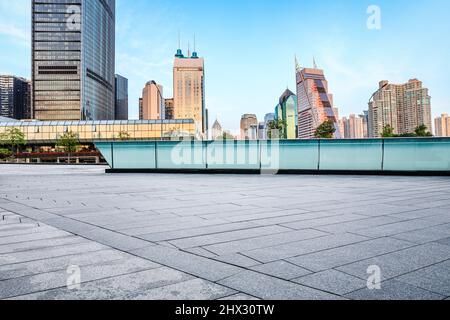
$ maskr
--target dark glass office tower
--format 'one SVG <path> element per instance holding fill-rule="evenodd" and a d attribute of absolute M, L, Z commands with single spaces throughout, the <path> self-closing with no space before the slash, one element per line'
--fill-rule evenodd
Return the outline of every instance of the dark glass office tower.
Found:
<path fill-rule="evenodd" d="M 21 120 L 31 118 L 31 108 L 30 104 L 31 88 L 30 81 L 19 77 L 7 75 L 0 75 L 0 116 Z"/>
<path fill-rule="evenodd" d="M 128 79 L 122 76 L 116 74 L 115 79 L 115 120 L 128 120 Z"/>
<path fill-rule="evenodd" d="M 32 77 L 34 118 L 41 120 L 111 120 L 115 118 L 115 105 L 114 90 L 115 74 L 114 70 L 115 60 L 115 0 L 32 0 Z"/>

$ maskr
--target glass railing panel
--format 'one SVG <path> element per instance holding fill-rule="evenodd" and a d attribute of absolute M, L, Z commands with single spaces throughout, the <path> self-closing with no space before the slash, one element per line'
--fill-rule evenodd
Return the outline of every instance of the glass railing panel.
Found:
<path fill-rule="evenodd" d="M 260 166 L 259 145 L 258 141 L 215 141 L 208 143 L 208 148 L 207 152 L 208 156 L 208 169 L 220 169 L 259 170 Z"/>
<path fill-rule="evenodd" d="M 320 140 L 320 170 L 342 170 L 379 171 L 382 169 L 383 145 L 382 140 L 363 139 L 365 140 Z"/>
<path fill-rule="evenodd" d="M 97 149 L 102 155 L 106 162 L 112 167 L 112 144 L 110 143 L 100 142 L 96 142 L 95 145 Z"/>
<path fill-rule="evenodd" d="M 273 140 L 271 141 L 261 141 L 261 153 L 262 169 L 267 170 L 318 170 L 319 149 L 318 146 L 318 141 L 314 140 L 303 141 L 297 140 Z"/>
<path fill-rule="evenodd" d="M 117 142 L 113 144 L 113 148 L 114 156 L 113 161 L 114 169 L 155 169 L 155 144 L 152 142 Z M 108 162 L 111 166 L 111 162 Z"/>
<path fill-rule="evenodd" d="M 430 138 L 425 139 L 385 139 L 385 147 L 384 170 L 389 171 L 450 171 L 450 139 Z"/>
<path fill-rule="evenodd" d="M 157 148 L 157 165 L 158 169 L 206 169 L 206 158 L 204 146 L 204 142 L 198 141 L 183 141 L 179 142 L 175 141 L 165 141 L 163 142 L 156 142 Z"/>

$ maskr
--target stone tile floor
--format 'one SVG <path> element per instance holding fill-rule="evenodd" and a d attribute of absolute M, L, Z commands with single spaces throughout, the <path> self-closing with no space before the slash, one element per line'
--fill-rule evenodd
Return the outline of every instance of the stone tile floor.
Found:
<path fill-rule="evenodd" d="M 105 167 L 91 166 L 38 166 L 0 165 L 0 299 L 449 299 L 450 292 L 450 179 L 446 177 L 301 176 L 104 174 Z M 371 265 L 380 267 L 382 281 L 380 290 L 367 289 L 368 269 Z M 67 289 L 70 266 L 79 266 L 81 283 L 79 291 Z"/>

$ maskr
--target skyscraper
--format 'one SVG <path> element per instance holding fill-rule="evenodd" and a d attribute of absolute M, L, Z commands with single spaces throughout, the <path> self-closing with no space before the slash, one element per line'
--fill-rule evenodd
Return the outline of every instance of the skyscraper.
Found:
<path fill-rule="evenodd" d="M 178 49 L 175 56 L 173 72 L 174 109 L 174 115 L 175 119 L 193 119 L 200 131 L 204 134 L 207 130 L 207 112 L 205 106 L 204 62 L 204 58 L 198 58 L 198 54 L 194 51 L 191 56 L 188 51 L 188 57 L 184 56 L 181 49 Z"/>
<path fill-rule="evenodd" d="M 115 75 L 115 120 L 128 120 L 128 79 L 125 78 L 119 75 Z"/>
<path fill-rule="evenodd" d="M 435 121 L 435 136 L 440 137 L 450 137 L 450 116 L 447 115 L 449 114 L 442 114 L 441 116 L 436 118 Z"/>
<path fill-rule="evenodd" d="M 0 116 L 21 120 L 31 118 L 31 101 L 30 97 L 31 93 L 31 86 L 30 81 L 20 77 L 5 75 L 0 75 Z"/>
<path fill-rule="evenodd" d="M 88 0 L 32 0 L 32 76 L 33 98 L 32 104 L 35 118 L 41 120 L 112 120 L 115 116 L 114 104 L 115 26 L 115 0 L 102 0 L 98 1 Z"/>
<path fill-rule="evenodd" d="M 295 94 L 288 89 L 286 90 L 279 99 L 279 103 L 275 110 L 275 120 L 279 121 L 283 121 L 286 127 L 284 131 L 284 136 L 279 138 L 286 139 L 297 139 L 298 135 L 298 119 L 297 98 Z"/>
<path fill-rule="evenodd" d="M 165 113 L 164 115 L 165 107 L 165 103 L 163 97 L 163 87 L 154 81 L 150 81 L 146 83 L 146 84 L 143 90 L 142 99 L 142 112 L 143 120 L 158 120 L 165 119 Z"/>
<path fill-rule="evenodd" d="M 299 123 L 298 130 L 299 139 L 310 139 L 314 137 L 315 130 L 323 123 L 326 121 L 331 121 L 336 129 L 335 138 L 340 138 L 340 132 L 338 123 L 338 119 L 333 110 L 333 97 L 328 90 L 328 84 L 323 71 L 314 66 L 314 68 L 301 68 L 297 62 L 296 67 L 297 99 L 298 99 L 298 119 Z"/>
<path fill-rule="evenodd" d="M 241 133 L 240 136 L 241 140 L 246 140 L 253 139 L 254 131 L 256 127 L 256 131 L 257 131 L 258 123 L 257 116 L 254 114 L 244 114 L 241 119 L 240 128 Z"/>
<path fill-rule="evenodd" d="M 404 84 L 391 84 L 387 81 L 381 81 L 379 84 L 379 90 L 374 94 L 373 99 L 369 104 L 369 115 L 370 129 L 369 136 L 375 138 L 381 136 L 384 128 L 390 125 L 394 130 L 394 134 L 404 134 L 413 133 L 418 126 L 423 125 L 427 126 L 428 130 L 432 129 L 431 110 L 431 98 L 428 93 L 428 89 L 422 87 L 422 82 L 416 79 L 413 79 Z"/>

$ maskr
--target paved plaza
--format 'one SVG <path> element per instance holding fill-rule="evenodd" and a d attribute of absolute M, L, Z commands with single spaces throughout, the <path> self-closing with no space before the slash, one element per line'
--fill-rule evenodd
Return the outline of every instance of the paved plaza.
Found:
<path fill-rule="evenodd" d="M 68 166 L 0 165 L 0 299 L 240 299 L 450 299 L 450 177 L 417 177 L 252 175 L 105 174 L 105 166 Z M 369 290 L 368 281 L 376 287 L 378 273 L 382 280 L 380 289 Z M 82 281 L 77 289 L 77 279 Z"/>

